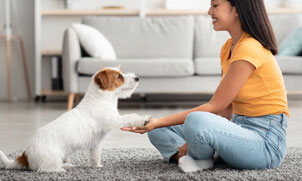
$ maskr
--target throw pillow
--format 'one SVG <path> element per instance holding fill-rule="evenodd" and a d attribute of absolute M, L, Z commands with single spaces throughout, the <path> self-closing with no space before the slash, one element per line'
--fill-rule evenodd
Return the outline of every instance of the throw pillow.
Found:
<path fill-rule="evenodd" d="M 290 33 L 281 43 L 279 48 L 279 52 L 278 55 L 283 56 L 295 56 L 299 55 L 299 54 L 302 50 L 302 27 L 300 27 Z"/>
<path fill-rule="evenodd" d="M 107 60 L 116 60 L 116 54 L 113 47 L 106 37 L 98 30 L 96 28 L 86 25 L 77 23 L 73 23 L 72 26 L 73 28 L 76 32 L 79 38 L 79 40 L 84 49 L 91 57 L 95 57 Z"/>

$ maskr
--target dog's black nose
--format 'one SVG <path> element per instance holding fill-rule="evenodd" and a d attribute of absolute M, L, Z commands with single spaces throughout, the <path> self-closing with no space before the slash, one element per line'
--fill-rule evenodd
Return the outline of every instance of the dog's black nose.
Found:
<path fill-rule="evenodd" d="M 137 83 L 139 81 L 139 77 L 135 77 L 134 79 Z"/>

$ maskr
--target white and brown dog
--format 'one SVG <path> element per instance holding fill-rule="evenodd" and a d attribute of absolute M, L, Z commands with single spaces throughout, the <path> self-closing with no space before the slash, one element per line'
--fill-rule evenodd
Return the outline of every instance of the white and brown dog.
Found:
<path fill-rule="evenodd" d="M 135 114 L 120 115 L 117 108 L 118 98 L 126 98 L 131 96 L 138 84 L 139 78 L 133 74 L 124 74 L 119 70 L 115 68 L 104 68 L 93 76 L 90 84 L 81 102 L 73 109 L 65 113 L 53 121 L 40 128 L 30 142 L 21 156 L 14 160 L 8 159 L 4 153 L 0 151 L 0 157 L 6 169 L 27 169 L 39 171 L 54 172 L 64 172 L 66 167 L 73 166 L 66 161 L 71 154 L 78 150 L 90 148 L 90 163 L 92 167 L 101 167 L 101 149 L 100 144 L 106 134 L 113 129 L 128 126 L 143 126 L 150 118 L 150 116 L 139 116 Z"/>

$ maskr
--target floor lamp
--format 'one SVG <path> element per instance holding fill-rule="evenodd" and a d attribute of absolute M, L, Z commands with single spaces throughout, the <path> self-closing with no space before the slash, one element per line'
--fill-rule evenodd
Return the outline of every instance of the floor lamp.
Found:
<path fill-rule="evenodd" d="M 24 75 L 27 91 L 28 100 L 31 101 L 31 97 L 29 81 L 25 55 L 24 46 L 23 40 L 21 36 L 17 35 L 12 36 L 12 30 L 10 13 L 11 3 L 10 5 L 11 0 L 5 0 L 5 35 L 2 35 L 1 38 L 4 39 L 5 39 L 6 45 L 6 52 L 7 72 L 7 89 L 8 101 L 10 102 L 12 101 L 11 86 L 11 44 L 12 40 L 17 40 L 19 43 L 20 48 L 21 52 L 21 56 L 23 65 Z"/>

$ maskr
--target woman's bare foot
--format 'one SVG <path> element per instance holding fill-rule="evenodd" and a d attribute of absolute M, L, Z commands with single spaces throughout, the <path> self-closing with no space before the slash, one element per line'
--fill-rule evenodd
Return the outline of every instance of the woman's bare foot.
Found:
<path fill-rule="evenodd" d="M 180 147 L 179 146 L 178 152 L 173 155 L 170 159 L 170 162 L 174 162 L 178 163 L 178 161 L 181 157 L 186 155 L 187 153 L 188 148 L 188 144 L 186 142 L 185 144 Z"/>

